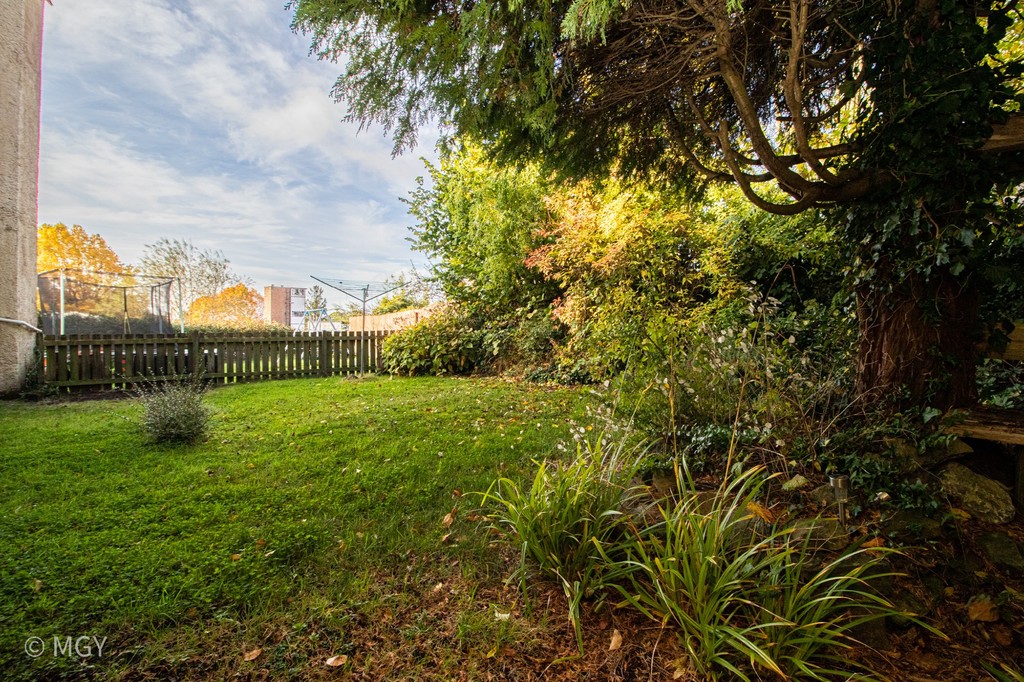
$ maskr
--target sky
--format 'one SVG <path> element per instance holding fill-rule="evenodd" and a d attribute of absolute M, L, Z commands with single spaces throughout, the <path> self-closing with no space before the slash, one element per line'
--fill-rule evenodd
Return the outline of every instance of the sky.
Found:
<path fill-rule="evenodd" d="M 177 0 L 56 0 L 46 7 L 43 61 L 39 213 L 40 223 L 80 224 L 90 233 L 99 233 L 126 263 L 136 262 L 147 245 L 162 237 L 191 240 L 197 247 L 222 250 L 236 273 L 250 280 L 260 292 L 269 283 L 306 288 L 316 283 L 309 277 L 378 281 L 426 261 L 406 240 L 411 220 L 402 201 L 425 173 L 422 157 L 434 159 L 434 136 L 427 130 L 416 150 L 392 160 L 391 143 L 378 127 L 358 133 L 358 125 L 342 122 L 346 108 L 332 101 L 329 91 L 341 67 L 308 56 L 309 38 L 292 32 L 284 0 L 236 2 Z M 341 304 L 346 296 L 329 292 L 328 301 Z"/>

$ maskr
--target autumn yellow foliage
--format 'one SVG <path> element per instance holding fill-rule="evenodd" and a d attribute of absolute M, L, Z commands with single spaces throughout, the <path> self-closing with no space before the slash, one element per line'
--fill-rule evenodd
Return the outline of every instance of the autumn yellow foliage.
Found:
<path fill-rule="evenodd" d="M 69 227 L 62 223 L 40 225 L 37 232 L 37 272 L 44 272 L 57 269 L 74 270 L 98 273 L 127 273 L 130 269 L 99 234 L 90 234 L 80 224 Z"/>
<path fill-rule="evenodd" d="M 257 291 L 243 283 L 238 283 L 221 291 L 215 295 L 198 297 L 188 309 L 187 320 L 190 325 L 209 325 L 244 326 L 260 321 L 263 299 Z"/>

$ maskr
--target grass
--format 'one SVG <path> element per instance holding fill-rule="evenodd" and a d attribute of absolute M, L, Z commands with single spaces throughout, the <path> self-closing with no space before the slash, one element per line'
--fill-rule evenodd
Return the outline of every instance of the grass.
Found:
<path fill-rule="evenodd" d="M 477 666 L 493 666 L 506 646 L 533 636 L 520 621 L 494 617 L 513 608 L 514 592 L 500 589 L 507 570 L 479 525 L 467 516 L 476 502 L 459 494 L 485 490 L 496 477 L 526 480 L 534 469 L 531 459 L 550 455 L 559 441 L 568 440 L 570 419 L 579 418 L 586 399 L 581 392 L 484 380 L 335 378 L 224 386 L 208 395 L 213 411 L 211 436 L 195 446 L 163 447 L 149 443 L 138 426 L 140 407 L 129 400 L 0 405 L 0 668 L 7 679 L 40 679 L 70 676 L 216 678 L 260 672 L 275 678 L 308 679 L 343 672 L 395 678 L 473 676 Z M 103 657 L 54 656 L 49 648 L 54 637 L 106 637 Z M 46 641 L 47 653 L 33 660 L 23 652 L 28 636 Z M 349 657 L 339 669 L 324 666 L 329 656 Z M 457 506 L 457 522 L 447 529 L 441 520 Z M 261 649 L 252 662 L 242 655 Z"/>

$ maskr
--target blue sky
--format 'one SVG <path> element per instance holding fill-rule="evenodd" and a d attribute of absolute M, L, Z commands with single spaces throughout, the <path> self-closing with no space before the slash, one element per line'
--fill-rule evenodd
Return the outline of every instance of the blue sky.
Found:
<path fill-rule="evenodd" d="M 270 283 L 311 287 L 310 275 L 376 281 L 425 261 L 406 241 L 410 219 L 401 201 L 425 172 L 420 156 L 433 157 L 433 136 L 423 133 L 419 149 L 392 160 L 391 143 L 378 128 L 357 134 L 358 125 L 340 122 L 346 111 L 328 96 L 341 67 L 308 57 L 308 38 L 291 32 L 283 0 L 236 2 L 174 0 L 56 0 L 45 9 L 39 221 L 83 225 L 89 232 L 100 233 L 127 263 L 137 260 L 146 244 L 163 237 L 189 239 L 199 247 L 221 249 L 239 274 L 250 278 L 259 290 Z M 341 304 L 343 294 L 328 298 Z"/>

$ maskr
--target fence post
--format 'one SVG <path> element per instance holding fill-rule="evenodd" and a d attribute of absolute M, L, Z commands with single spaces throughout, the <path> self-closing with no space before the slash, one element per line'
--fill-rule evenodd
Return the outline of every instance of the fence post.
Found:
<path fill-rule="evenodd" d="M 191 336 L 190 364 L 190 372 L 194 377 L 199 375 L 200 371 L 198 364 L 199 358 L 199 351 L 200 343 L 198 331 L 189 332 Z"/>
<path fill-rule="evenodd" d="M 328 341 L 326 332 L 320 332 L 318 340 L 318 368 L 320 377 L 326 377 L 330 376 L 330 362 Z"/>

